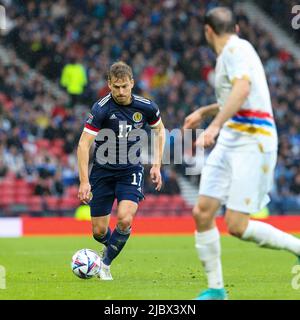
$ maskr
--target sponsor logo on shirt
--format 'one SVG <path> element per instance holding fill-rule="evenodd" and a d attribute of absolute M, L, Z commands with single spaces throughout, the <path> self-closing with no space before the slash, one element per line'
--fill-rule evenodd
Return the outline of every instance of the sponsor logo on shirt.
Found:
<path fill-rule="evenodd" d="M 94 117 L 91 113 L 90 115 L 89 113 L 88 118 L 86 122 L 89 124 L 91 124 L 93 120 Z"/>
<path fill-rule="evenodd" d="M 116 115 L 114 114 L 112 114 L 109 119 L 112 120 L 117 119 Z"/>
<path fill-rule="evenodd" d="M 143 127 L 144 123 L 142 122 L 140 123 L 133 124 L 135 125 L 133 126 L 137 129 L 141 129 Z"/>

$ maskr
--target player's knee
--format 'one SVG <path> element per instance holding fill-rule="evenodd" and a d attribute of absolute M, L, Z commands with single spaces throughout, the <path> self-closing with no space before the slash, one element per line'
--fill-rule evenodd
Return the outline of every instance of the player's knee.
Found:
<path fill-rule="evenodd" d="M 238 215 L 237 213 L 233 214 L 230 214 L 226 213 L 225 217 L 225 221 L 227 226 L 228 232 L 233 236 L 234 236 L 241 239 L 246 229 L 248 224 L 248 220 L 246 215 L 241 215 L 243 214 Z"/>
<path fill-rule="evenodd" d="M 198 204 L 196 205 L 195 205 L 192 211 L 192 212 L 194 219 L 197 219 L 201 217 L 202 216 L 204 216 L 206 211 L 207 211 L 206 208 L 199 204 Z"/>
<path fill-rule="evenodd" d="M 230 234 L 231 235 L 238 238 L 242 238 L 244 231 L 242 227 L 238 224 L 233 222 L 229 222 L 229 224 L 227 221 L 227 225 L 228 231 Z"/>
<path fill-rule="evenodd" d="M 192 213 L 193 213 L 194 220 L 195 220 L 198 226 L 203 226 L 210 225 L 213 219 L 213 216 L 207 206 L 199 204 L 197 204 L 193 209 Z"/>
<path fill-rule="evenodd" d="M 126 231 L 131 228 L 133 218 L 130 216 L 126 217 L 124 217 L 118 220 L 118 228 L 122 231 Z"/>
<path fill-rule="evenodd" d="M 105 236 L 107 232 L 107 228 L 106 226 L 102 226 L 96 225 L 98 226 L 93 226 L 93 236 L 97 238 Z"/>

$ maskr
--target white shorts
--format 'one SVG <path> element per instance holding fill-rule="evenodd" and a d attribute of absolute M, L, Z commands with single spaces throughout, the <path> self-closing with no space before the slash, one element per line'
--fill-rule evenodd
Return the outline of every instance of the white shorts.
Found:
<path fill-rule="evenodd" d="M 199 194 L 218 199 L 229 209 L 236 211 L 250 214 L 258 212 L 265 207 L 270 200 L 268 194 L 272 188 L 274 172 L 277 159 L 277 152 L 262 153 L 257 146 L 244 149 L 230 148 L 217 144 L 209 156 L 203 169 L 201 174 Z"/>

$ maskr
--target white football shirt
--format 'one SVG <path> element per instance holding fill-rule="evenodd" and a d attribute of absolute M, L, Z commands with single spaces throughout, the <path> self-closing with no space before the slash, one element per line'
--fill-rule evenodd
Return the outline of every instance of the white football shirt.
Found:
<path fill-rule="evenodd" d="M 232 89 L 233 84 L 236 79 L 249 79 L 251 86 L 251 90 L 247 99 L 237 114 L 226 122 L 221 130 L 217 143 L 230 147 L 236 147 L 257 144 L 262 152 L 268 152 L 277 150 L 278 141 L 276 127 L 274 121 L 270 95 L 264 70 L 261 60 L 253 47 L 248 41 L 241 39 L 236 35 L 232 35 L 223 49 L 217 60 L 215 75 L 215 87 L 217 100 L 222 108 Z"/>

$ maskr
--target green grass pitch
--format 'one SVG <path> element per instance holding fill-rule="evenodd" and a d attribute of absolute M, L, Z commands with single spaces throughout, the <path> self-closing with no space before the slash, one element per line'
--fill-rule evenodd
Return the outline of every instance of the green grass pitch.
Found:
<path fill-rule="evenodd" d="M 0 289 L 0 299 L 91 299 L 108 300 L 113 299 L 120 300 L 134 299 L 156 300 L 165 299 L 169 300 L 178 299 L 193 299 L 201 289 L 205 288 L 206 282 L 203 271 L 194 248 L 194 237 L 190 236 L 132 236 L 123 251 L 111 267 L 114 281 L 105 282 L 95 279 L 83 280 L 76 277 L 70 269 L 70 260 L 75 251 L 82 248 L 90 248 L 99 251 L 100 247 L 91 237 L 30 237 L 14 239 L 0 239 L 0 264 L 6 268 L 6 289 Z M 291 285 L 293 275 L 292 268 L 297 260 L 294 256 L 285 252 L 258 248 L 255 244 L 246 243 L 228 236 L 222 236 L 222 255 L 225 283 L 230 299 L 300 299 L 300 290 L 293 289 Z"/>

